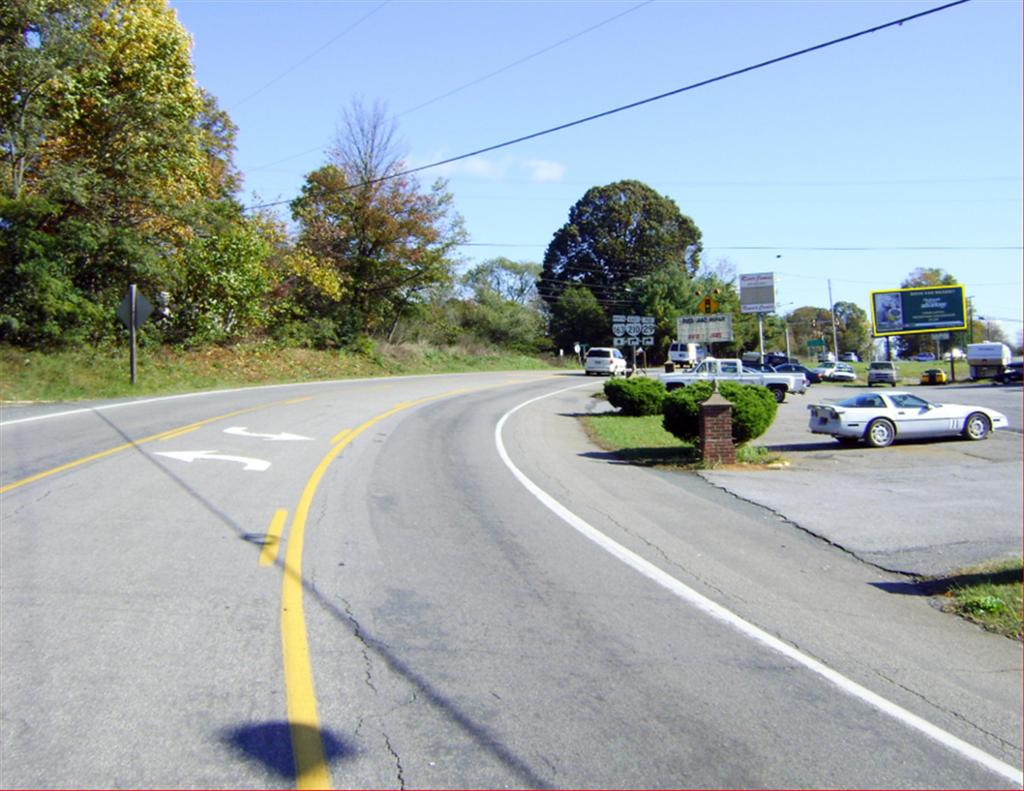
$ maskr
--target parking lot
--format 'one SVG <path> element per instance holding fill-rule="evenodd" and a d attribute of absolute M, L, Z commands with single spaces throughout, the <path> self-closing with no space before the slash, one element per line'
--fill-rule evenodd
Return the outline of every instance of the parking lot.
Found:
<path fill-rule="evenodd" d="M 772 429 L 754 443 L 782 453 L 788 465 L 780 469 L 704 471 L 702 477 L 740 497 L 772 509 L 795 524 L 884 569 L 927 576 L 942 575 L 959 568 L 1002 557 L 1020 557 L 1022 542 L 1022 389 L 1018 386 L 994 386 L 986 382 L 931 387 L 915 386 L 899 387 L 933 401 L 987 406 L 1007 414 L 1011 428 L 999 431 L 980 443 L 955 439 L 899 443 L 887 448 L 845 447 L 830 438 L 808 432 L 808 403 L 832 403 L 868 389 L 863 385 L 814 385 L 805 396 L 790 396 L 780 406 Z"/>

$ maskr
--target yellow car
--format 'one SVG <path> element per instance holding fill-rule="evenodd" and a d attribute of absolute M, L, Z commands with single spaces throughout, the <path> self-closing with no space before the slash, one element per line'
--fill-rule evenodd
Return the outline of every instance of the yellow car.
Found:
<path fill-rule="evenodd" d="M 920 379 L 920 384 L 924 385 L 941 384 L 945 384 L 947 381 L 947 376 L 941 369 L 928 369 L 923 372 Z"/>

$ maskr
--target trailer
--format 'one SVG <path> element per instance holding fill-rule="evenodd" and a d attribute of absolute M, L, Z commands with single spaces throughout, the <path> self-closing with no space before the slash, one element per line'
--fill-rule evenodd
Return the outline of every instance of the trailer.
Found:
<path fill-rule="evenodd" d="M 1005 343 L 995 342 L 982 343 L 968 344 L 967 349 L 967 362 L 970 368 L 970 376 L 972 380 L 1001 377 L 1011 359 L 1011 350 Z"/>

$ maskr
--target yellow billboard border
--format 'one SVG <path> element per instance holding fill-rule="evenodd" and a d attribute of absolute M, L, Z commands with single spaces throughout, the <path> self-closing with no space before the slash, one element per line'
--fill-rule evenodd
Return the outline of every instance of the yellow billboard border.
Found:
<path fill-rule="evenodd" d="M 965 286 L 961 284 L 948 284 L 928 286 L 910 287 L 895 289 L 883 289 L 873 290 L 869 292 L 871 312 L 872 333 L 874 338 L 918 334 L 929 334 L 941 332 L 947 332 L 964 331 L 968 329 L 968 317 L 966 293 Z M 958 287 L 960 291 L 963 309 L 964 324 L 955 326 L 917 330 L 907 330 L 888 332 L 878 332 L 875 310 L 875 295 L 887 293 L 903 293 L 917 291 L 931 291 Z"/>

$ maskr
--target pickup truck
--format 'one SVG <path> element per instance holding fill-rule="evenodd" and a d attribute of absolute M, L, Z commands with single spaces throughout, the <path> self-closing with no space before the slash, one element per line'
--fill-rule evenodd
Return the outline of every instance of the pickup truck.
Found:
<path fill-rule="evenodd" d="M 669 391 L 696 382 L 717 380 L 764 386 L 771 390 L 777 402 L 782 403 L 788 393 L 805 393 L 808 385 L 806 378 L 801 374 L 769 373 L 746 368 L 739 359 L 725 359 L 707 358 L 694 369 L 689 371 L 660 374 L 660 378 Z"/>

